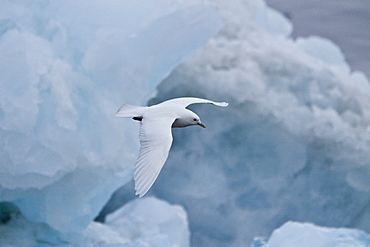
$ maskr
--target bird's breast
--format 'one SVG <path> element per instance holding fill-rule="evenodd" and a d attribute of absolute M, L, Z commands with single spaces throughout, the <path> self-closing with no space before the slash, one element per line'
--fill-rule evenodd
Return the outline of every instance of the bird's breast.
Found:
<path fill-rule="evenodd" d="M 182 119 L 179 118 L 175 120 L 172 125 L 172 128 L 180 128 L 190 126 L 188 122 L 187 122 Z"/>

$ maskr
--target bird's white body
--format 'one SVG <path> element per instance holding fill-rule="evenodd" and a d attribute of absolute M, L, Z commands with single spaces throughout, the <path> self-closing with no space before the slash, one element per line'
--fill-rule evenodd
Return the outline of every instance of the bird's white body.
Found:
<path fill-rule="evenodd" d="M 189 97 L 183 97 L 169 100 L 156 105 L 147 107 L 135 106 L 124 103 L 114 116 L 121 117 L 129 117 L 135 120 L 141 121 L 140 136 L 140 150 L 138 159 L 135 168 L 134 178 L 136 194 L 142 197 L 150 188 L 153 184 L 167 159 L 172 142 L 172 138 L 171 127 L 185 127 L 193 125 L 199 125 L 205 128 L 205 126 L 200 120 L 199 116 L 186 108 L 188 105 L 196 103 L 210 103 L 219 106 L 225 107 L 229 104 L 225 102 L 215 102 L 204 99 Z"/>

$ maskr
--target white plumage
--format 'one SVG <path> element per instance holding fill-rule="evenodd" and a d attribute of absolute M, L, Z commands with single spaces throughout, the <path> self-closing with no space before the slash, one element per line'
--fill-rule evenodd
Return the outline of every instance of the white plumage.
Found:
<path fill-rule="evenodd" d="M 135 120 L 141 121 L 140 134 L 140 150 L 138 159 L 135 166 L 135 171 L 134 175 L 136 195 L 142 196 L 146 194 L 157 178 L 168 156 L 170 148 L 172 144 L 172 138 L 171 127 L 185 127 L 193 125 L 198 125 L 205 128 L 205 126 L 200 120 L 199 116 L 186 108 L 188 105 L 198 103 L 209 103 L 218 106 L 225 107 L 229 104 L 225 102 L 215 102 L 205 99 L 189 97 L 183 97 L 169 100 L 153 106 L 147 107 L 135 106 L 124 103 L 114 116 L 121 117 L 129 117 Z"/>

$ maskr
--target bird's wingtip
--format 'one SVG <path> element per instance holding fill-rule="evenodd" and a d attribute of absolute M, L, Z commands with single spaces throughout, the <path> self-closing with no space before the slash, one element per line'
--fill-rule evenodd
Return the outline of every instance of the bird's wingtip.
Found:
<path fill-rule="evenodd" d="M 215 105 L 223 107 L 227 107 L 229 104 L 230 103 L 224 102 L 215 102 Z"/>
<path fill-rule="evenodd" d="M 144 194 L 141 193 L 137 191 L 136 190 L 135 195 L 136 195 L 140 198 L 142 198 Z"/>

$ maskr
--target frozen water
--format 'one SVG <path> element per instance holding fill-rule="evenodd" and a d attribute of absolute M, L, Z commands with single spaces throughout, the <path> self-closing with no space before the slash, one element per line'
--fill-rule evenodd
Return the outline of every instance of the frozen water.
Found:
<path fill-rule="evenodd" d="M 308 223 L 287 222 L 282 226 L 274 231 L 267 242 L 256 239 L 254 243 L 251 247 L 313 247 L 311 246 L 320 247 L 366 247 L 370 246 L 370 236 L 364 232 L 359 230 L 343 228 L 331 228 L 321 227 Z"/>
<path fill-rule="evenodd" d="M 78 241 L 81 232 L 94 219 L 115 190 L 132 179 L 132 170 L 139 148 L 134 124 L 114 118 L 115 111 L 124 100 L 139 104 L 144 103 L 157 85 L 176 65 L 206 43 L 222 26 L 222 20 L 217 10 L 196 0 L 179 3 L 165 0 L 148 1 L 44 1 L 28 2 L 0 1 L 0 72 L 0 163 L 0 202 L 11 203 L 23 219 L 24 225 L 43 225 L 62 240 Z M 1 214 L 4 219 L 12 218 L 14 214 L 3 210 Z M 42 242 L 39 237 L 35 236 L 34 241 Z"/>
<path fill-rule="evenodd" d="M 186 213 L 182 207 L 169 204 L 165 202 L 154 198 L 148 197 L 149 198 L 137 199 L 127 204 L 107 217 L 105 224 L 93 222 L 89 225 L 84 234 L 88 242 L 92 246 L 117 246 L 138 247 L 150 246 L 161 247 L 185 247 L 189 246 L 190 236 Z"/>
<path fill-rule="evenodd" d="M 257 1 L 256 11 L 253 16 L 254 16 L 253 21 L 254 25 L 255 25 L 262 28 L 272 34 L 275 35 L 289 36 L 292 32 L 293 31 L 293 27 L 290 21 L 285 18 L 281 13 L 274 9 L 270 8 L 266 5 L 265 1 Z"/>
<path fill-rule="evenodd" d="M 6 219 L 3 214 L 1 220 L 4 224 L 0 224 L 0 246 L 53 246 L 74 247 L 78 246 L 91 247 L 143 247 L 147 246 L 160 247 L 185 247 L 189 246 L 190 236 L 186 212 L 181 206 L 171 205 L 164 201 L 149 197 L 141 200 L 134 200 L 107 217 L 106 223 L 91 222 L 81 234 L 78 242 L 64 239 L 59 232 L 52 229 L 45 223 L 37 223 L 31 222 L 24 218 L 14 204 L 6 203 L 0 203 L 1 212 L 11 214 L 12 219 Z"/>
<path fill-rule="evenodd" d="M 345 0 L 331 1 L 311 0 L 313 1 L 297 0 L 267 0 L 266 2 L 271 6 L 286 14 L 292 22 L 294 26 L 293 37 L 304 37 L 308 35 L 315 35 L 328 38 L 340 46 L 344 53 L 348 62 L 353 70 L 358 70 L 363 71 L 370 78 L 370 53 L 365 51 L 370 50 L 370 32 L 367 31 L 370 24 L 370 4 L 362 0 L 355 0 L 349 1 Z"/>
<path fill-rule="evenodd" d="M 128 239 L 135 240 L 153 239 L 156 237 L 160 236 L 170 243 L 171 246 L 177 246 L 182 247 L 189 246 L 190 237 L 186 213 L 182 207 L 178 206 L 172 206 L 165 202 L 154 198 L 149 197 L 142 200 L 138 199 L 131 202 L 108 216 L 105 222 L 109 226 L 115 229 Z"/>
<path fill-rule="evenodd" d="M 261 20 L 254 24 L 254 18 L 236 19 L 226 9 L 222 9 L 227 25 L 201 51 L 174 70 L 159 86 L 157 96 L 150 103 L 156 103 L 169 98 L 183 96 L 192 96 L 229 101 L 230 109 L 216 112 L 199 106 L 193 107 L 208 127 L 206 131 L 196 129 L 174 130 L 174 145 L 167 163 L 152 190 L 154 195 L 185 207 L 188 213 L 193 246 L 242 246 L 251 242 L 254 236 L 269 235 L 273 229 L 289 220 L 306 221 L 326 226 L 338 227 L 345 226 L 370 230 L 369 146 L 370 94 L 369 82 L 362 72 L 351 72 L 338 47 L 330 41 L 315 37 L 295 40 L 290 39 L 287 32 L 271 32 Z M 254 8 L 246 8 L 239 12 L 247 12 Z"/>
<path fill-rule="evenodd" d="M 337 227 L 348 226 L 370 231 L 370 156 L 369 152 L 370 92 L 369 82 L 362 72 L 351 72 L 337 46 L 322 38 L 291 39 L 292 26 L 281 14 L 269 8 L 261 1 L 171 1 L 167 0 L 145 1 L 44 1 L 1 1 L 0 6 L 0 181 L 0 243 L 36 246 L 48 245 L 75 246 L 85 242 L 87 246 L 160 246 L 189 245 L 189 233 L 192 246 L 247 246 L 255 236 L 269 236 L 273 230 L 289 220 L 314 222 L 319 225 Z M 152 198 L 130 202 L 125 207 L 106 217 L 105 225 L 92 222 L 114 191 L 132 179 L 132 170 L 139 148 L 137 123 L 114 118 L 115 110 L 125 101 L 135 104 L 145 104 L 157 86 L 157 93 L 150 103 L 181 96 L 194 96 L 230 102 L 230 107 L 222 110 L 193 106 L 208 127 L 174 130 L 174 144 L 168 161 L 150 193 L 173 204 L 181 204 L 188 214 L 190 234 L 184 210 Z M 188 57 L 210 40 L 197 54 L 181 64 Z M 113 200 L 106 208 L 117 208 Z"/>

